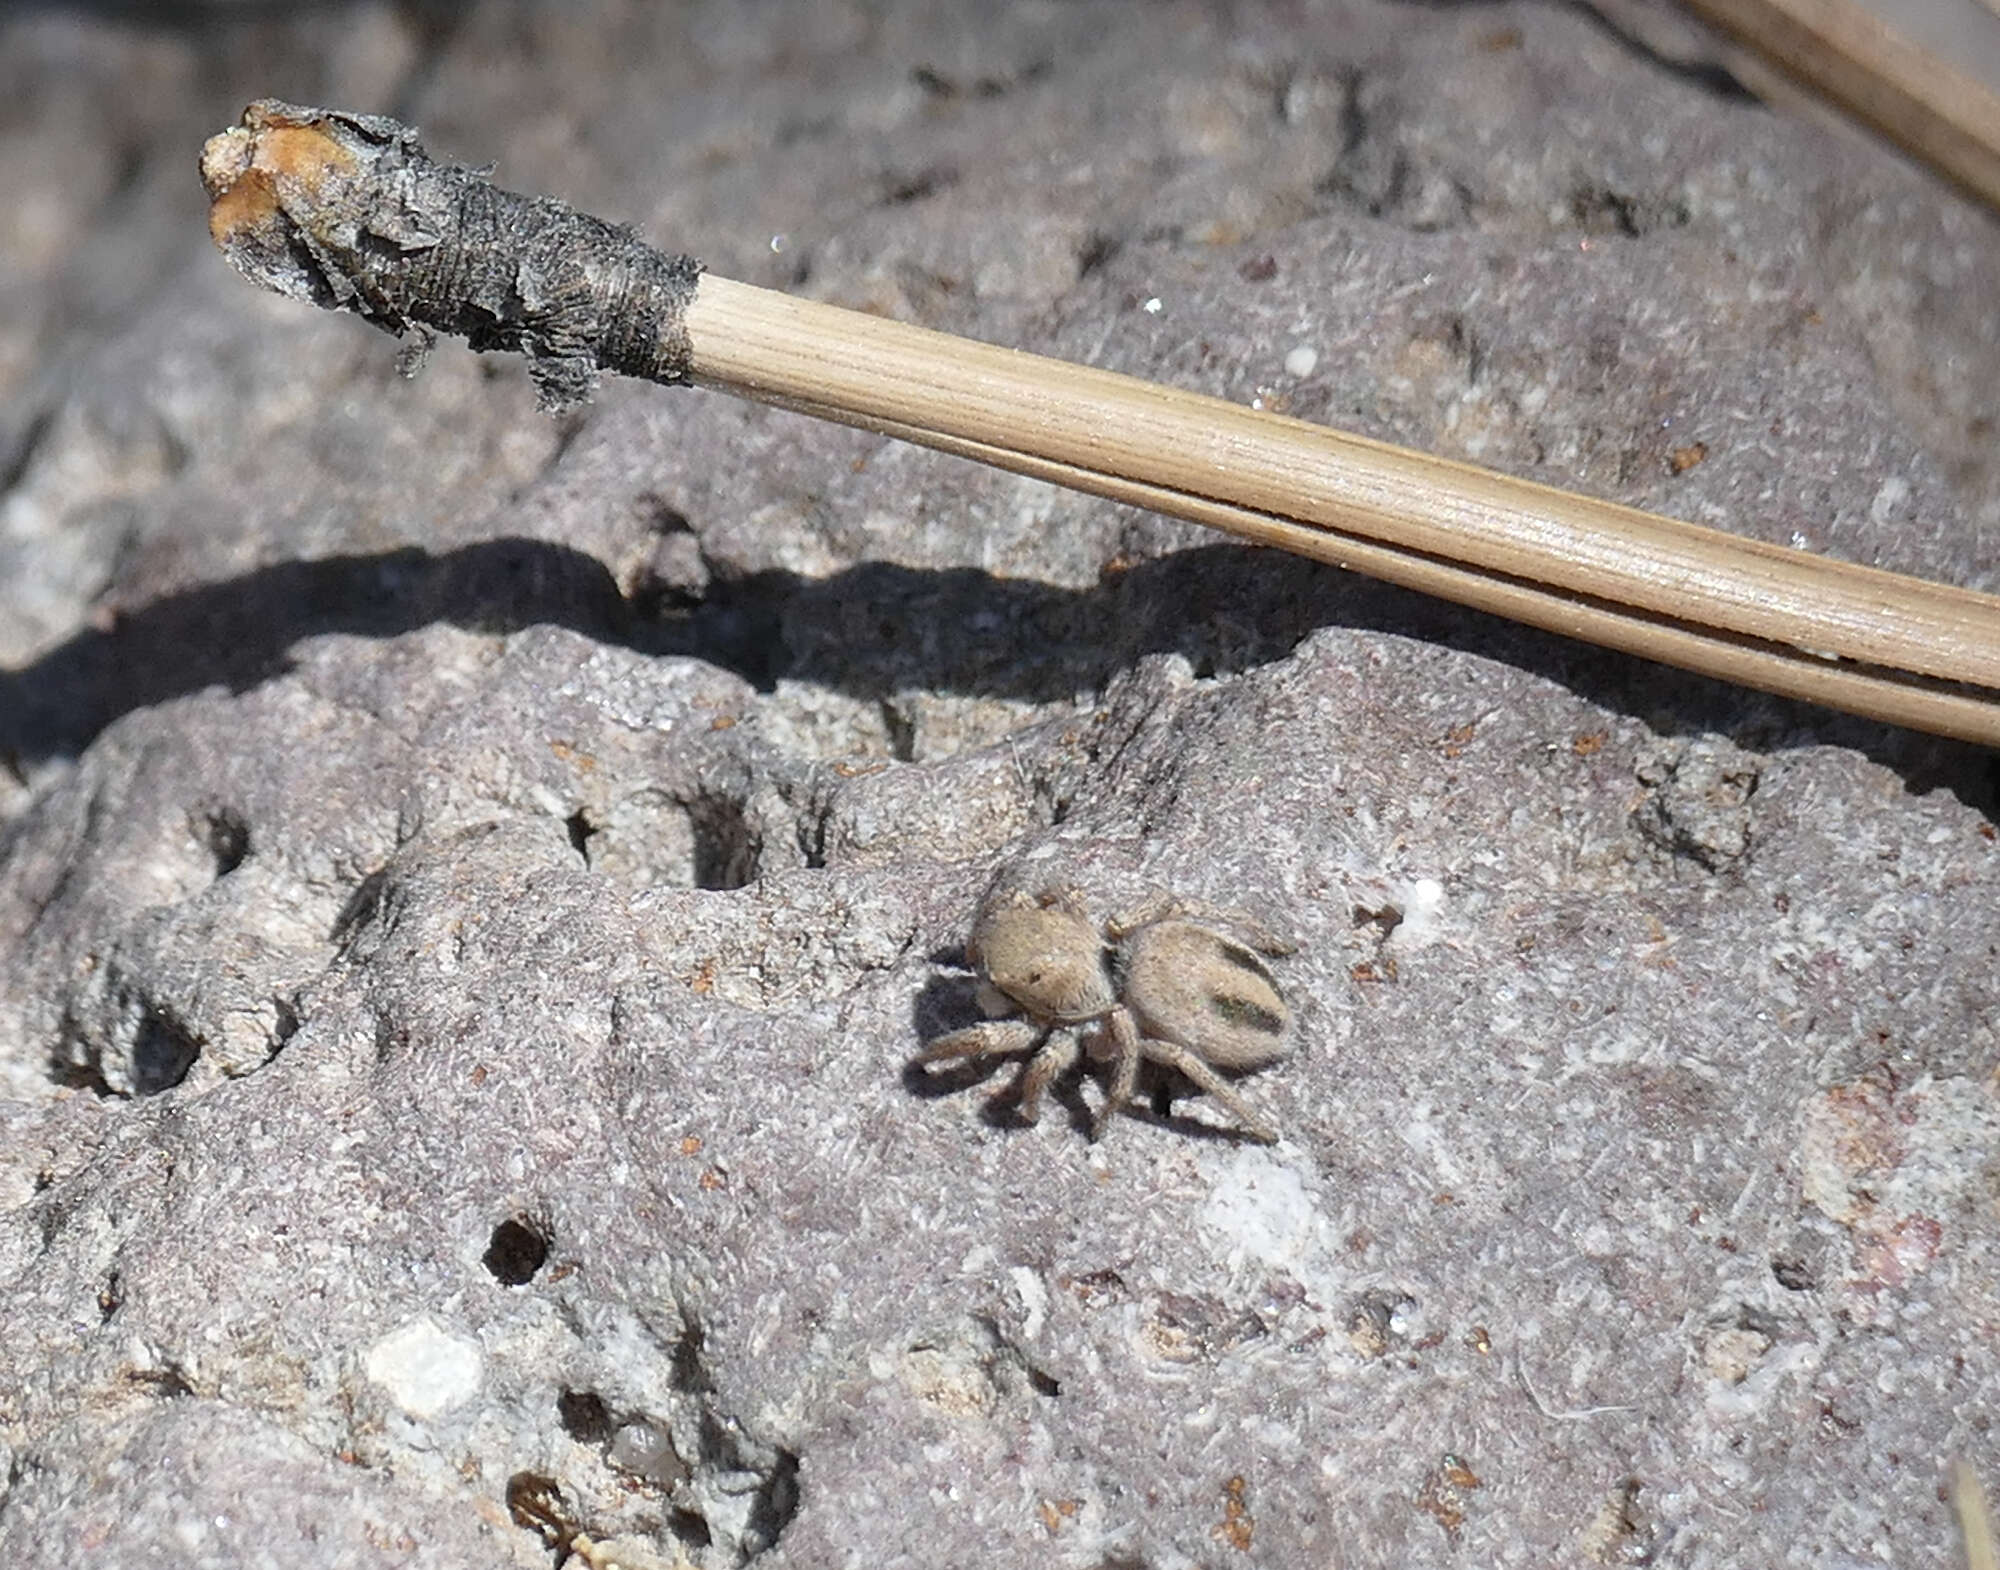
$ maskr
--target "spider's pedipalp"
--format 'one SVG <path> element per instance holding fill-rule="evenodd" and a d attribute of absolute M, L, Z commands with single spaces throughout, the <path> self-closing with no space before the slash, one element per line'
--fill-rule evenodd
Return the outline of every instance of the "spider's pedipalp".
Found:
<path fill-rule="evenodd" d="M 916 1064 L 928 1064 L 958 1059 L 1018 1052 L 1038 1046 L 1049 1030 L 1021 1016 L 996 1020 L 988 1020 L 947 1034 L 928 1043 L 910 1060 Z"/>

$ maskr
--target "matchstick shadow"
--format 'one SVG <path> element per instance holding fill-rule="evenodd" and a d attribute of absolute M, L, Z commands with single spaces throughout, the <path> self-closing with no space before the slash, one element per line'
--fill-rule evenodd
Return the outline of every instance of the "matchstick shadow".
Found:
<path fill-rule="evenodd" d="M 20 670 L 0 672 L 0 758 L 28 762 L 80 752 L 101 730 L 129 711 L 217 685 L 241 692 L 287 670 L 294 643 L 329 632 L 387 638 L 439 621 L 500 632 L 547 621 L 602 636 L 615 629 L 624 605 L 603 565 L 579 551 L 509 538 L 435 556 L 413 547 L 378 555 L 283 562 L 158 599 L 79 633 Z"/>
<path fill-rule="evenodd" d="M 1913 793 L 1945 787 L 1990 818 L 2000 817 L 2000 771 L 1989 751 L 1771 698 L 1540 632 L 1277 552 L 1227 544 L 1196 547 L 1141 563 L 1081 591 L 964 568 L 929 570 L 866 562 L 819 580 L 777 572 L 712 583 L 701 600 L 680 606 L 623 594 L 601 561 L 564 545 L 509 537 L 436 554 L 417 549 L 278 564 L 163 598 L 75 636 L 24 668 L 0 674 L 0 757 L 18 765 L 78 752 L 121 714 L 214 685 L 242 692 L 286 670 L 299 640 L 330 633 L 386 638 L 439 622 L 499 633 L 549 623 L 650 654 L 699 657 L 768 690 L 783 677 L 877 700 L 914 689 L 1055 703 L 1097 690 L 1146 653 L 1180 652 L 1202 676 L 1245 670 L 1281 658 L 1316 628 L 1349 625 L 1444 645 L 1547 677 L 1612 710 L 1639 715 L 1662 733 L 1718 732 L 1758 751 L 1825 743 L 1852 746 L 1899 773 Z"/>

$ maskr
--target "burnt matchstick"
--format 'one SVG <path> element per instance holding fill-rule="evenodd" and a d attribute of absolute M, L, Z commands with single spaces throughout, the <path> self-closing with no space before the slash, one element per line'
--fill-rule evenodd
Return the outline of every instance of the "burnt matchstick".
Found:
<path fill-rule="evenodd" d="M 260 101 L 203 149 L 213 239 L 251 281 L 320 306 L 350 310 L 412 343 L 411 369 L 436 331 L 527 354 L 544 406 L 561 409 L 588 396 L 599 371 L 698 384 L 897 437 L 1168 514 L 1537 626 L 1729 681 L 1940 734 L 2000 746 L 2000 599 L 1742 538 L 1156 384 L 825 306 L 706 274 L 692 258 L 657 253 L 635 234 L 545 199 L 502 192 L 481 172 L 430 159 L 413 130 L 390 119 Z"/>
<path fill-rule="evenodd" d="M 410 129 L 388 119 L 297 107 L 267 100 L 250 105 L 240 126 L 209 139 L 199 169 L 211 199 L 210 230 L 215 242 L 243 275 L 283 294 L 325 307 L 351 310 L 398 336 L 416 334 L 405 368 L 415 370 L 436 331 L 465 338 L 474 349 L 524 351 L 545 409 L 560 410 L 587 399 L 600 369 L 672 384 L 689 379 L 685 315 L 701 265 L 690 257 L 663 256 L 637 235 L 555 202 L 500 190 L 478 173 L 429 158 Z"/>

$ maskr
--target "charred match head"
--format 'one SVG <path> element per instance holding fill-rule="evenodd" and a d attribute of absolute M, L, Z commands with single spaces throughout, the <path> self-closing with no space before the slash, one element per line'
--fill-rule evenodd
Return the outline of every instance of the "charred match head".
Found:
<path fill-rule="evenodd" d="M 418 360 L 432 330 L 466 338 L 473 348 L 526 352 L 545 408 L 560 409 L 588 398 L 599 369 L 665 382 L 687 381 L 685 312 L 702 269 L 693 258 L 659 253 L 633 232 L 548 200 L 499 190 L 482 173 L 431 158 L 411 128 L 391 119 L 261 100 L 246 109 L 241 124 L 208 140 L 199 167 L 211 201 L 210 234 L 231 264 L 252 282 L 310 304 L 352 311 L 395 335 L 416 332 Z"/>
<path fill-rule="evenodd" d="M 339 287 L 340 266 L 329 259 L 352 255 L 362 242 L 358 215 L 376 206 L 375 166 L 384 154 L 413 149 L 422 156 L 413 132 L 393 121 L 261 100 L 247 107 L 241 123 L 210 138 L 201 151 L 200 174 L 211 203 L 209 226 L 212 239 L 236 269 L 261 286 L 321 307 L 361 307 L 350 291 Z"/>

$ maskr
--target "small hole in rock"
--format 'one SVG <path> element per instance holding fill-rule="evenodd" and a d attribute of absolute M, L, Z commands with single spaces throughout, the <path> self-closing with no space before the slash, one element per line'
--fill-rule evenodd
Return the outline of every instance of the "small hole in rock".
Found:
<path fill-rule="evenodd" d="M 570 843 L 587 868 L 590 864 L 589 841 L 596 831 L 584 811 L 580 809 L 564 820 Z"/>
<path fill-rule="evenodd" d="M 676 1388 L 687 1393 L 702 1393 L 714 1390 L 703 1360 L 704 1334 L 698 1323 L 688 1317 L 680 1336 L 676 1338 L 671 1350 L 673 1382 Z"/>
<path fill-rule="evenodd" d="M 130 1078 L 133 1095 L 148 1096 L 169 1090 L 180 1084 L 200 1054 L 201 1043 L 177 1022 L 155 1010 L 147 1012 L 136 1033 L 131 1051 Z"/>
<path fill-rule="evenodd" d="M 1085 239 L 1076 254 L 1076 275 L 1079 280 L 1086 278 L 1109 263 L 1122 248 L 1120 240 L 1115 235 L 1094 230 Z"/>
<path fill-rule="evenodd" d="M 1811 1291 L 1817 1284 L 1815 1274 L 1810 1265 L 1801 1258 L 1780 1256 L 1773 1259 L 1771 1266 L 1773 1275 L 1780 1286 L 1789 1291 L 1798 1292 Z"/>
<path fill-rule="evenodd" d="M 558 1415 L 563 1428 L 573 1438 L 583 1443 L 598 1444 L 610 1439 L 613 1428 L 612 1416 L 603 1400 L 593 1392 L 564 1390 L 558 1398 Z"/>
<path fill-rule="evenodd" d="M 780 1447 L 773 1467 L 753 1497 L 743 1536 L 745 1544 L 755 1552 L 764 1551 L 775 1545 L 800 1506 L 800 1458 L 795 1452 Z"/>
<path fill-rule="evenodd" d="M 531 1281 L 546 1262 L 550 1251 L 550 1240 L 526 1217 L 516 1217 L 502 1222 L 494 1228 L 481 1262 L 496 1279 L 507 1285 L 521 1285 Z"/>
<path fill-rule="evenodd" d="M 233 811 L 221 809 L 211 812 L 196 825 L 196 831 L 214 858 L 214 875 L 218 880 L 232 872 L 249 856 L 251 846 L 249 824 Z"/>
<path fill-rule="evenodd" d="M 741 804 L 725 797 L 704 795 L 688 803 L 686 809 L 694 840 L 694 887 L 711 890 L 730 890 L 745 887 L 757 876 L 761 847 L 746 818 Z"/>
<path fill-rule="evenodd" d="M 705 1517 L 693 1510 L 677 1508 L 672 1511 L 668 1525 L 677 1540 L 690 1547 L 705 1547 L 711 1544 L 712 1536 Z"/>
<path fill-rule="evenodd" d="M 1405 920 L 1405 913 L 1395 905 L 1386 903 L 1379 908 L 1374 909 L 1358 904 L 1352 908 L 1351 925 L 1356 929 L 1371 925 L 1379 929 L 1380 939 L 1387 940 Z"/>

